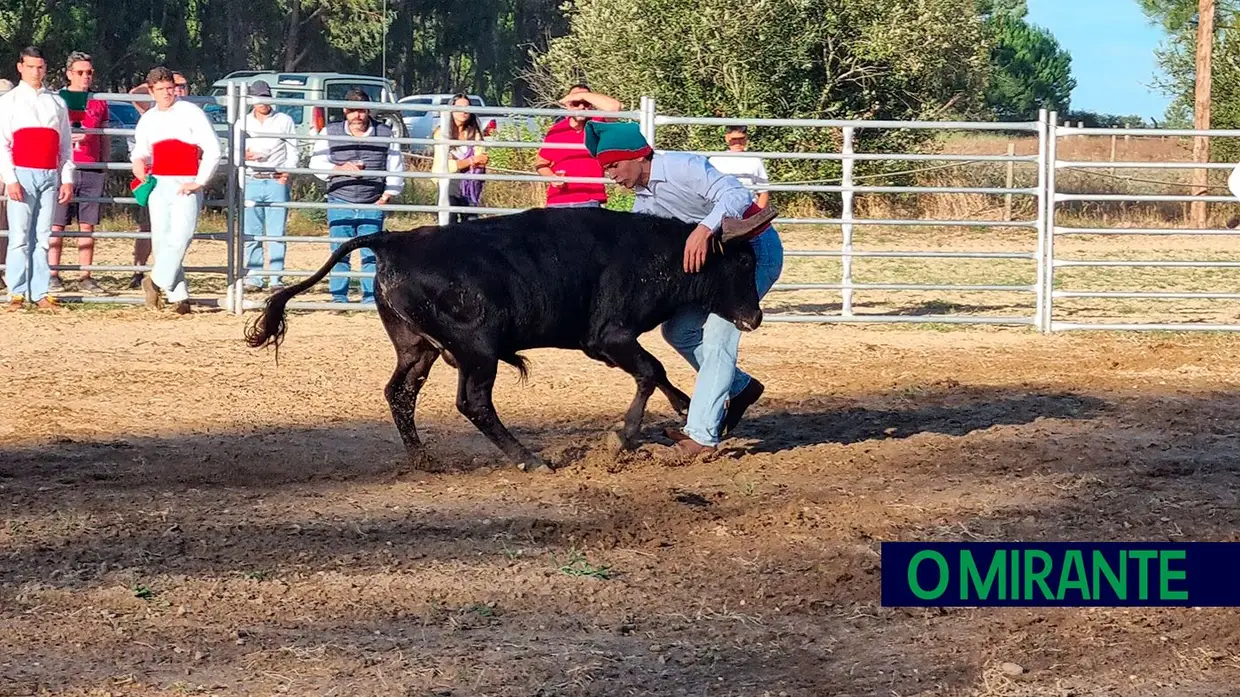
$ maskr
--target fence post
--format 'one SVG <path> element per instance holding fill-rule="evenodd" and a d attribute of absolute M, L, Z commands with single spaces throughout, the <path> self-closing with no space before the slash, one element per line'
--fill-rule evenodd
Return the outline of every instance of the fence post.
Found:
<path fill-rule="evenodd" d="M 1045 241 L 1042 259 L 1042 276 L 1038 279 L 1043 297 L 1041 326 L 1043 332 L 1051 332 L 1053 327 L 1054 264 L 1055 260 L 1054 249 L 1056 220 L 1055 216 L 1057 187 L 1056 180 L 1057 140 L 1058 112 L 1052 111 L 1047 125 L 1046 154 L 1044 161 L 1046 184 L 1043 190 L 1045 213 L 1044 227 Z"/>
<path fill-rule="evenodd" d="M 446 208 L 450 205 L 449 192 L 451 180 L 441 177 L 438 181 L 438 195 L 437 199 L 438 213 L 438 225 L 443 226 L 449 224 L 451 215 Z M 447 139 L 450 132 L 451 114 L 450 110 L 439 111 L 439 137 L 434 140 L 441 141 Z M 435 160 L 445 162 L 449 159 L 449 145 L 442 143 L 435 144 Z"/>
<path fill-rule="evenodd" d="M 1038 157 L 1036 165 L 1037 169 L 1036 251 L 1035 304 L 1035 325 L 1042 333 L 1047 331 L 1044 321 L 1044 308 L 1049 299 L 1043 280 L 1045 273 L 1046 256 L 1045 252 L 1048 228 L 1046 215 L 1047 185 L 1047 109 L 1040 109 L 1038 119 Z M 1012 187 L 1011 167 L 1013 163 L 1009 163 L 1008 188 Z M 1013 150 L 1013 146 L 1009 143 L 1009 155 Z"/>
<path fill-rule="evenodd" d="M 640 119 L 640 129 L 644 138 L 651 147 L 655 149 L 655 127 L 656 115 L 655 98 L 648 96 L 642 96 L 640 99 L 639 111 Z"/>
<path fill-rule="evenodd" d="M 1014 184 L 1014 162 L 1009 160 L 1006 164 L 1006 169 L 1005 186 L 1009 189 L 1013 188 Z M 1005 195 L 1005 221 L 1011 221 L 1013 214 L 1013 194 L 1009 193 Z M 1009 141 L 1007 148 L 1007 156 L 1012 158 L 1015 154 L 1015 142 Z"/>
<path fill-rule="evenodd" d="M 244 85 L 240 86 L 230 81 L 228 85 L 226 103 L 226 122 L 228 126 L 228 165 L 225 170 L 228 177 L 227 210 L 228 241 L 227 250 L 229 260 L 227 273 L 226 296 L 234 314 L 240 316 L 244 311 L 243 279 L 244 275 L 244 246 L 242 240 L 244 225 L 237 219 L 244 216 L 244 187 L 239 185 L 244 176 L 245 128 L 238 136 L 236 126 L 239 117 L 244 118 L 245 95 L 249 92 Z"/>
<path fill-rule="evenodd" d="M 842 184 L 845 189 L 842 193 L 843 208 L 842 213 L 842 315 L 848 317 L 853 316 L 852 302 L 853 298 L 852 279 L 852 242 L 853 224 L 852 226 L 854 193 L 850 190 L 853 185 L 854 145 L 854 127 L 846 125 L 843 129 L 842 156 Z"/>

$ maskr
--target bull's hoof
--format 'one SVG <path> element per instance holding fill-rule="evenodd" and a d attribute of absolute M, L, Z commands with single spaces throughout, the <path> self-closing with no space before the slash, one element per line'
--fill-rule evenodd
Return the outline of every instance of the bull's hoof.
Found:
<path fill-rule="evenodd" d="M 617 455 L 622 452 L 635 450 L 636 444 L 636 436 L 626 436 L 622 431 L 609 431 L 604 438 L 604 446 L 607 452 L 612 455 Z"/>
<path fill-rule="evenodd" d="M 524 472 L 529 473 L 547 474 L 555 472 L 548 462 L 540 458 L 534 457 L 534 458 L 518 464 L 518 468 Z"/>
<path fill-rule="evenodd" d="M 410 467 L 415 470 L 424 472 L 435 473 L 445 472 L 448 469 L 440 461 L 425 451 L 419 450 L 409 452 L 407 459 Z"/>

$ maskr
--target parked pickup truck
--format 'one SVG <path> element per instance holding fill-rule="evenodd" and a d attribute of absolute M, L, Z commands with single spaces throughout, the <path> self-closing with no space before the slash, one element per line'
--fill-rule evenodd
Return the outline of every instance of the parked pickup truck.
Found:
<path fill-rule="evenodd" d="M 508 137 L 524 140 L 541 140 L 544 131 L 533 118 L 522 116 L 509 117 L 500 115 L 480 114 L 478 117 L 485 136 L 493 137 L 495 132 L 502 129 Z M 401 115 L 409 138 L 432 138 L 435 127 L 440 123 L 440 111 L 404 111 Z M 443 105 L 449 104 L 453 94 L 418 94 L 404 97 L 398 100 L 397 104 L 420 104 Z M 483 98 L 477 95 L 469 95 L 470 105 L 475 106 L 488 106 Z M 409 150 L 429 153 L 434 146 L 423 146 L 411 145 Z M 514 133 L 512 127 L 517 128 Z"/>
<path fill-rule="evenodd" d="M 376 76 L 321 72 L 296 72 L 288 73 L 267 70 L 263 71 L 239 71 L 228 74 L 214 83 L 208 93 L 212 96 L 226 95 L 229 82 L 252 84 L 259 79 L 269 83 L 274 98 L 318 100 L 342 100 L 351 89 L 358 88 L 365 92 L 376 105 L 372 114 L 375 119 L 391 127 L 395 137 L 408 137 L 398 112 L 382 110 L 380 105 L 395 103 L 396 88 L 391 80 Z M 343 120 L 343 110 L 333 107 L 287 106 L 281 105 L 276 108 L 292 117 L 298 135 L 316 134 L 330 122 Z M 225 111 L 222 106 L 212 106 L 207 115 L 216 123 L 226 123 Z M 310 151 L 310 141 L 303 141 L 303 150 Z"/>

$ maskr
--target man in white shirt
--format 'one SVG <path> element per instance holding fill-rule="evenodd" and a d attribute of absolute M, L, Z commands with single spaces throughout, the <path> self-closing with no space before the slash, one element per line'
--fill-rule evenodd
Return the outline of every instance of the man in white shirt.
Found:
<path fill-rule="evenodd" d="M 273 171 L 279 168 L 294 168 L 298 166 L 297 141 L 293 138 L 295 125 L 290 116 L 276 111 L 268 104 L 256 104 L 248 115 L 237 122 L 235 139 L 238 149 L 234 159 L 241 160 L 240 146 L 244 139 L 245 146 L 246 178 L 242 183 L 246 202 L 260 204 L 253 207 L 247 205 L 244 216 L 244 234 L 247 239 L 244 250 L 247 275 L 244 286 L 249 290 L 261 290 L 264 286 L 264 275 L 250 275 L 264 268 L 263 241 L 253 240 L 255 236 L 284 237 L 286 228 L 287 208 L 269 207 L 261 204 L 284 203 L 289 200 L 289 173 Z M 285 242 L 269 240 L 270 266 L 271 271 L 284 270 Z M 250 95 L 271 98 L 272 94 L 268 83 L 259 79 L 250 86 Z M 271 277 L 269 287 L 274 290 L 282 286 L 280 277 Z"/>
<path fill-rule="evenodd" d="M 756 202 L 759 208 L 766 208 L 769 202 L 769 192 L 760 188 L 769 185 L 769 178 L 762 159 L 756 156 L 728 155 L 718 155 L 709 158 L 710 164 L 721 172 L 732 175 L 748 188 L 757 193 Z M 725 128 L 725 141 L 728 151 L 737 153 L 746 151 L 748 139 L 747 127 L 743 125 L 732 125 Z"/>
<path fill-rule="evenodd" d="M 607 177 L 636 194 L 633 211 L 697 224 L 684 249 L 683 266 L 685 273 L 697 273 L 705 263 L 711 238 L 721 230 L 725 218 L 749 218 L 760 213 L 751 193 L 736 179 L 713 168 L 705 157 L 681 152 L 654 153 L 635 122 L 587 122 L 584 142 L 589 153 L 599 161 Z M 691 456 L 714 452 L 722 439 L 737 425 L 746 409 L 759 399 L 765 386 L 736 367 L 741 330 L 724 318 L 694 308 L 682 310 L 661 326 L 664 339 L 698 372 L 685 428 L 668 430 L 679 454 Z M 783 246 L 777 231 L 769 225 L 749 241 L 756 255 L 755 282 L 759 298 L 764 297 L 783 271 Z"/>
<path fill-rule="evenodd" d="M 10 295 L 8 311 L 21 310 L 27 298 L 42 310 L 61 310 L 48 291 L 51 277 L 48 256 L 52 225 L 57 204 L 66 204 L 72 199 L 75 168 L 72 156 L 72 137 L 67 107 L 61 98 L 43 87 L 47 64 L 38 48 L 31 46 L 21 52 L 17 66 L 22 81 L 0 99 L 0 173 L 8 198 L 7 214 L 9 231 L 6 277 Z"/>
<path fill-rule="evenodd" d="M 0 230 L 5 231 L 7 235 L 7 212 L 6 201 L 0 201 Z M 11 81 L 0 77 L 0 96 L 11 90 L 13 86 Z M 0 245 L 0 265 L 5 264 L 7 253 L 7 236 L 5 238 L 6 242 Z M 0 274 L 0 290 L 4 290 L 7 287 L 3 279 L 3 274 Z"/>
<path fill-rule="evenodd" d="M 188 314 L 190 310 L 183 261 L 195 231 L 203 198 L 203 189 L 215 172 L 221 157 L 218 136 L 202 109 L 191 102 L 177 98 L 173 73 L 166 68 L 158 67 L 149 72 L 146 80 L 156 105 L 143 114 L 135 127 L 135 145 L 131 156 L 136 183 L 144 184 L 153 174 L 156 183 L 148 198 L 154 263 L 150 274 L 141 280 L 148 307 L 162 307 L 159 289 L 165 291 L 168 302 L 175 303 L 177 314 Z"/>

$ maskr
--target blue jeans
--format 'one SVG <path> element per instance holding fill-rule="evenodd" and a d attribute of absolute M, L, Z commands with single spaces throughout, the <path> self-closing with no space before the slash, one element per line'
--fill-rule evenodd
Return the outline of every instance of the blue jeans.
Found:
<path fill-rule="evenodd" d="M 720 440 L 720 429 L 727 401 L 745 389 L 751 380 L 750 376 L 736 367 L 741 331 L 729 321 L 717 315 L 694 308 L 683 310 L 662 325 L 663 338 L 698 372 L 684 433 L 698 443 L 707 446 L 716 446 Z M 759 298 L 763 298 L 781 275 L 783 264 L 783 246 L 777 232 L 771 228 L 749 242 L 756 253 L 755 279 Z"/>
<path fill-rule="evenodd" d="M 351 238 L 376 233 L 382 229 L 384 220 L 384 211 L 342 208 L 328 209 L 329 235 L 333 238 Z M 329 289 L 334 302 L 348 303 L 349 277 L 332 277 L 329 282 Z M 359 250 L 363 272 L 375 273 L 376 256 L 372 250 L 363 248 Z M 374 278 L 361 278 L 362 303 L 374 303 Z M 350 271 L 351 253 L 340 260 L 333 268 L 332 273 L 346 273 Z M 328 197 L 328 203 L 348 203 L 333 197 Z M 332 243 L 332 252 L 339 248 L 340 243 Z"/>
<path fill-rule="evenodd" d="M 284 237 L 286 228 L 287 208 L 258 206 L 253 208 L 246 207 L 244 215 L 244 233 L 247 238 L 258 236 Z M 245 185 L 245 199 L 258 203 L 284 203 L 289 201 L 289 187 L 272 178 L 250 178 Z M 246 285 L 261 288 L 264 284 L 264 276 L 250 276 L 250 271 L 264 269 L 264 242 L 250 239 L 244 245 L 247 274 Z M 283 271 L 286 245 L 283 241 L 267 241 L 267 245 L 270 255 L 269 268 L 273 271 Z M 279 285 L 279 276 L 269 277 L 271 286 Z"/>
<path fill-rule="evenodd" d="M 11 298 L 22 297 L 31 302 L 38 302 L 47 296 L 50 279 L 48 252 L 52 225 L 57 206 L 57 199 L 60 182 L 58 171 L 15 167 L 16 175 L 23 194 L 23 202 L 8 200 L 7 211 L 8 231 L 6 278 Z"/>

